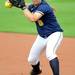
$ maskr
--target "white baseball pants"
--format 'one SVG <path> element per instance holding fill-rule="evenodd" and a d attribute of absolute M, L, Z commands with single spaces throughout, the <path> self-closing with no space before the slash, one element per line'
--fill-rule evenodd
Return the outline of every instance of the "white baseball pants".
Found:
<path fill-rule="evenodd" d="M 42 51 L 43 53 L 43 48 L 46 47 L 46 56 L 49 61 L 57 57 L 56 52 L 56 51 L 58 48 L 63 38 L 63 33 L 61 32 L 57 32 L 53 33 L 49 36 L 46 38 L 42 38 L 42 37 L 38 35 L 31 49 L 29 54 L 28 61 L 31 65 L 36 65 L 37 64 L 39 60 L 39 56 Z"/>

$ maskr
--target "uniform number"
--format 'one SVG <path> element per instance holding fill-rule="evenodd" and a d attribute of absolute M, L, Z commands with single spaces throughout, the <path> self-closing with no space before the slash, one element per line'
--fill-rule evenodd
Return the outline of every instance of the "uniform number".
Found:
<path fill-rule="evenodd" d="M 43 21 L 42 20 L 38 20 L 38 22 L 39 26 L 43 26 Z"/>

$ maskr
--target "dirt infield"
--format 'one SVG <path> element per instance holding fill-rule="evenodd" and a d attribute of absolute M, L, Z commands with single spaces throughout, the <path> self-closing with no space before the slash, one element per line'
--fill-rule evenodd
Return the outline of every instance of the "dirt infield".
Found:
<path fill-rule="evenodd" d="M 35 35 L 27 35 L 23 34 L 9 33 L 0 33 L 0 75 L 29 75 L 29 73 L 31 69 L 30 65 L 28 63 L 27 59 L 29 52 L 30 49 L 36 37 Z M 75 55 L 75 38 L 64 38 L 62 43 L 59 49 L 58 50 L 57 54 L 58 54 L 60 61 L 60 66 L 61 70 L 60 71 L 61 75 L 75 75 L 75 57 L 74 59 Z M 45 56 L 45 53 L 43 53 L 43 55 L 42 53 L 40 57 L 41 63 L 41 67 L 43 71 L 44 72 L 40 75 L 52 75 L 52 73 L 48 63 L 48 61 Z"/>

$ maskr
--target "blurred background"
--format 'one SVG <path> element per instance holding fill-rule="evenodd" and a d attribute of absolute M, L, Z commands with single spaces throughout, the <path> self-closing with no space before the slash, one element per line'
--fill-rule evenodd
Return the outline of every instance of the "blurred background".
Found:
<path fill-rule="evenodd" d="M 36 26 L 34 25 L 35 24 L 27 20 L 28 19 L 24 17 L 22 10 L 21 10 L 17 8 L 12 7 L 14 8 L 5 8 L 4 3 L 5 5 L 5 0 L 0 0 L 0 32 L 12 32 L 26 34 L 36 34 L 37 33 L 36 30 Z M 55 12 L 56 15 L 59 23 L 63 29 L 64 31 L 64 36 L 69 37 L 75 37 L 75 0 L 46 0 L 51 6 L 55 8 L 56 11 Z M 31 2 L 31 0 L 26 0 L 26 2 Z"/>

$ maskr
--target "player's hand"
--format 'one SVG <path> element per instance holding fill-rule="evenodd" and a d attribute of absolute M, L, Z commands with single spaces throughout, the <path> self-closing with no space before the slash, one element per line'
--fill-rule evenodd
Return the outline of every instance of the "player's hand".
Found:
<path fill-rule="evenodd" d="M 9 0 L 12 4 L 14 6 L 18 8 L 24 9 L 26 6 L 24 0 Z"/>

